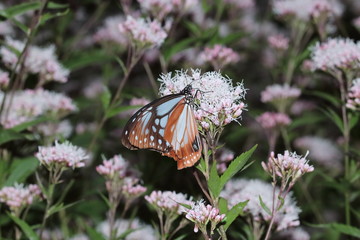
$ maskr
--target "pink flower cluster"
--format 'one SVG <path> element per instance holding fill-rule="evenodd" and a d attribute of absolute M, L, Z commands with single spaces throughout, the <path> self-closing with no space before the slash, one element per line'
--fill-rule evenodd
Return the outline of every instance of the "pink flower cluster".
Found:
<path fill-rule="evenodd" d="M 308 164 L 308 160 L 306 158 L 296 154 L 296 152 L 290 152 L 286 150 L 283 155 L 278 153 L 276 158 L 274 153 L 272 151 L 267 163 L 263 162 L 261 164 L 264 170 L 272 176 L 275 175 L 283 179 L 287 180 L 291 180 L 291 186 L 299 178 L 306 173 L 314 171 L 314 167 Z"/>
<path fill-rule="evenodd" d="M 162 82 L 159 91 L 162 96 L 175 93 L 178 93 L 189 84 L 191 84 L 193 88 L 193 93 L 199 90 L 195 100 L 199 107 L 195 112 L 195 116 L 199 123 L 201 128 L 207 130 L 212 125 L 215 127 L 221 127 L 226 125 L 233 121 L 239 119 L 245 107 L 243 100 L 245 96 L 246 91 L 242 83 L 239 83 L 234 87 L 231 79 L 223 76 L 218 72 L 205 72 L 203 75 L 199 69 L 195 70 L 192 69 L 190 74 L 186 71 L 176 71 L 173 77 L 172 73 L 164 74 L 160 77 L 159 81 Z"/>
<path fill-rule="evenodd" d="M 152 16 L 160 20 L 164 19 L 166 17 L 170 14 L 175 13 L 180 13 L 178 12 L 184 13 L 190 10 L 190 9 L 198 4 L 200 4 L 198 0 L 138 0 L 139 3 L 141 8 L 147 12 L 151 12 Z"/>
<path fill-rule="evenodd" d="M 240 202 L 249 201 L 245 207 L 243 212 L 250 214 L 255 221 L 260 222 L 264 220 L 269 223 L 271 217 L 262 207 L 259 200 L 259 196 L 270 210 L 273 202 L 273 186 L 269 183 L 256 179 L 251 180 L 247 179 L 232 179 L 226 184 L 224 190 L 221 192 L 221 196 L 228 200 L 229 207 L 233 207 Z M 299 213 L 302 211 L 296 205 L 296 201 L 292 196 L 292 192 L 289 192 L 285 198 L 283 207 L 276 214 L 274 223 L 275 223 L 277 231 L 300 225 L 299 218 Z M 276 187 L 276 193 L 279 193 L 279 189 Z"/>
<path fill-rule="evenodd" d="M 15 93 L 10 107 L 7 101 L 4 109 L 10 109 L 8 116 L 2 115 L 0 119 L 0 123 L 6 128 L 10 128 L 17 125 L 31 120 L 41 115 L 50 115 L 53 117 L 61 118 L 69 113 L 78 110 L 71 99 L 60 93 L 57 93 L 41 89 L 36 90 L 28 90 L 20 91 Z M 3 94 L 0 90 L 0 100 L 3 101 Z"/>
<path fill-rule="evenodd" d="M 265 129 L 274 129 L 279 128 L 284 126 L 288 126 L 291 122 L 291 120 L 287 115 L 283 113 L 269 112 L 265 112 L 256 118 L 257 122 Z"/>
<path fill-rule="evenodd" d="M 130 42 L 134 43 L 137 48 L 142 49 L 157 47 L 160 47 L 166 38 L 167 34 L 161 26 L 161 24 L 157 20 L 149 21 L 151 20 L 146 20 L 142 18 L 138 18 L 136 19 L 131 16 L 127 16 L 126 21 L 119 24 L 119 28 L 120 32 L 126 34 L 130 38 Z"/>
<path fill-rule="evenodd" d="M 351 87 L 349 90 L 348 94 L 347 99 L 346 107 L 352 110 L 360 110 L 360 78 L 356 78 L 358 79 L 354 79 Z"/>
<path fill-rule="evenodd" d="M 0 69 L 0 89 L 6 89 L 8 87 L 10 79 L 9 80 L 9 76 L 8 72 L 5 72 Z"/>
<path fill-rule="evenodd" d="M 255 1 L 253 0 L 240 0 L 242 1 L 236 0 L 225 0 L 224 2 L 232 5 L 233 6 L 234 6 L 239 9 L 250 9 L 254 7 L 255 5 Z"/>
<path fill-rule="evenodd" d="M 184 211 L 184 207 L 179 204 L 179 203 L 188 205 L 191 204 L 191 199 L 189 200 L 187 196 L 187 195 L 181 193 L 177 193 L 173 191 L 154 191 L 149 195 L 145 196 L 145 198 L 156 210 L 167 213 L 174 213 L 179 215 Z"/>
<path fill-rule="evenodd" d="M 84 149 L 73 145 L 67 141 L 63 143 L 59 143 L 56 141 L 54 146 L 48 146 L 50 147 L 42 146 L 38 146 L 38 151 L 35 155 L 38 159 L 42 165 L 44 165 L 49 171 L 55 167 L 61 167 L 80 168 L 85 166 L 85 159 L 89 158 Z"/>
<path fill-rule="evenodd" d="M 357 29 L 360 30 L 360 17 L 355 18 L 352 22 L 353 26 Z"/>
<path fill-rule="evenodd" d="M 120 16 L 114 16 L 106 18 L 105 21 L 104 25 L 100 28 L 99 28 L 93 37 L 96 43 L 97 42 L 109 42 L 116 43 L 122 46 L 126 46 L 128 42 L 126 36 L 120 30 L 118 26 L 124 22 L 124 18 L 121 14 Z"/>
<path fill-rule="evenodd" d="M 40 198 L 41 191 L 37 184 L 30 184 L 30 185 L 26 187 L 22 184 L 16 184 L 12 187 L 7 187 L 9 186 L 3 187 L 0 191 L 0 202 L 4 203 L 10 208 L 12 212 L 16 212 L 19 213 L 23 208 L 28 206 L 32 204 L 36 199 Z"/>
<path fill-rule="evenodd" d="M 222 147 L 216 151 L 217 169 L 219 173 L 224 173 L 227 168 L 228 163 L 232 161 L 234 158 L 234 152 L 227 148 L 226 147 Z"/>
<path fill-rule="evenodd" d="M 112 158 L 108 160 L 104 160 L 102 164 L 97 166 L 96 170 L 99 174 L 104 176 L 107 180 L 116 180 L 125 178 L 129 165 L 129 163 L 120 155 L 116 155 Z"/>
<path fill-rule="evenodd" d="M 275 84 L 273 85 L 267 86 L 265 90 L 261 92 L 261 101 L 265 103 L 268 102 L 273 102 L 293 100 L 299 97 L 301 93 L 300 89 L 295 87 L 291 87 L 287 84 L 283 85 Z"/>
<path fill-rule="evenodd" d="M 219 214 L 219 209 L 216 208 L 210 205 L 205 205 L 203 200 L 201 200 L 197 202 L 193 202 L 191 205 L 191 209 L 184 208 L 184 212 L 186 215 L 185 217 L 191 221 L 195 223 L 194 232 L 198 232 L 199 228 L 200 229 L 206 230 L 206 227 L 209 222 L 211 222 L 211 231 L 213 231 L 218 223 L 222 222 L 225 217 L 225 214 Z"/>
<path fill-rule="evenodd" d="M 64 120 L 60 122 L 51 122 L 41 123 L 35 126 L 34 128 L 35 132 L 37 132 L 46 137 L 53 137 L 57 139 L 62 139 L 62 138 L 66 139 L 71 135 L 73 128 L 69 120 Z"/>
<path fill-rule="evenodd" d="M 68 81 L 69 70 L 65 68 L 60 64 L 58 59 L 55 53 L 55 46 L 51 45 L 47 47 L 41 48 L 36 46 L 32 46 L 28 49 L 27 56 L 25 60 L 25 68 L 28 73 L 35 74 L 39 74 L 39 78 L 41 82 L 54 81 L 63 83 Z M 6 66 L 12 69 L 17 65 L 18 57 L 10 48 L 6 47 L 7 45 L 12 48 L 16 49 L 17 51 L 22 52 L 25 46 L 25 43 L 11 38 L 6 36 L 4 45 L 0 47 L 0 55 L 2 58 L 2 60 Z"/>
<path fill-rule="evenodd" d="M 280 34 L 275 34 L 277 35 L 272 35 L 267 38 L 268 44 L 269 42 L 270 47 L 275 48 L 273 49 L 278 50 L 283 51 L 288 49 L 289 45 L 289 38 L 286 37 Z"/>
<path fill-rule="evenodd" d="M 313 62 L 313 70 L 320 70 L 328 72 L 332 72 L 337 69 L 343 70 L 352 69 L 360 69 L 360 42 L 355 43 L 352 39 L 335 38 L 331 38 L 322 43 L 318 42 L 312 49 L 311 58 Z"/>
<path fill-rule="evenodd" d="M 219 44 L 217 44 L 212 47 L 206 47 L 202 53 L 200 53 L 200 57 L 204 62 L 208 62 L 218 69 L 220 69 L 229 64 L 237 63 L 240 59 L 240 55 L 237 53 L 232 49 Z"/>
<path fill-rule="evenodd" d="M 336 0 L 332 1 L 324 0 L 273 0 L 273 10 L 275 14 L 281 17 L 292 16 L 298 19 L 305 21 L 309 21 L 313 18 L 316 18 L 323 14 L 326 14 L 332 16 L 339 16 L 343 13 L 344 9 L 343 5 Z"/>
<path fill-rule="evenodd" d="M 2 20 L 4 21 L 0 21 L 0 35 L 5 36 L 9 36 L 13 33 L 13 29 L 9 20 L 6 21 Z M 0 10 L 3 10 L 7 7 L 5 6 L 4 5 L 0 3 Z"/>
<path fill-rule="evenodd" d="M 140 181 L 138 179 L 132 178 L 125 178 L 124 183 L 124 184 L 122 187 L 122 192 L 125 196 L 127 198 L 136 198 L 143 194 L 147 189 L 147 188 L 139 184 L 136 184 Z"/>

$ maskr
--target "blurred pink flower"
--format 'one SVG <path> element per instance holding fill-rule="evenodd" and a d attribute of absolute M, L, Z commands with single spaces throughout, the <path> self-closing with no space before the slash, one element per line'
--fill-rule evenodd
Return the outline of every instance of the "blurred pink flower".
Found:
<path fill-rule="evenodd" d="M 234 152 L 229 149 L 225 147 L 222 147 L 216 151 L 217 169 L 219 173 L 223 173 L 227 169 L 227 165 L 234 159 Z"/>
<path fill-rule="evenodd" d="M 139 184 L 138 185 L 139 179 L 131 178 L 129 177 L 124 179 L 124 184 L 122 187 L 122 192 L 127 199 L 133 199 L 138 197 L 142 195 L 147 189 L 147 188 Z"/>
<path fill-rule="evenodd" d="M 114 16 L 108 17 L 104 20 L 104 22 L 103 26 L 99 28 L 93 37 L 95 41 L 101 43 L 106 42 L 110 42 L 118 44 L 121 46 L 126 47 L 128 43 L 127 39 L 123 32 L 121 32 L 118 25 L 123 23 L 125 18 L 122 14 L 118 16 Z"/>
<path fill-rule="evenodd" d="M 271 47 L 277 50 L 283 51 L 288 49 L 289 45 L 289 38 L 286 37 L 280 34 L 278 34 L 274 35 L 268 36 L 267 40 L 270 46 Z"/>
<path fill-rule="evenodd" d="M 218 223 L 222 222 L 225 217 L 225 214 L 220 214 L 220 210 L 210 205 L 205 205 L 204 200 L 199 200 L 201 201 L 193 202 L 191 204 L 191 209 L 184 208 L 183 210 L 186 215 L 185 217 L 189 220 L 195 223 L 194 232 L 198 232 L 199 229 L 206 232 L 207 226 L 207 225 L 210 221 L 211 224 L 211 232 L 213 232 L 216 227 Z"/>
<path fill-rule="evenodd" d="M 264 112 L 264 113 L 257 117 L 256 120 L 264 129 L 268 129 L 270 130 L 279 128 L 284 126 L 288 126 L 291 122 L 291 120 L 287 115 L 283 113 L 269 112 Z"/>
<path fill-rule="evenodd" d="M 226 184 L 224 189 L 220 195 L 224 198 L 228 200 L 229 206 L 231 208 L 240 202 L 249 201 L 244 208 L 244 212 L 250 214 L 256 222 L 260 222 L 264 221 L 269 222 L 271 217 L 262 207 L 259 200 L 259 195 L 269 209 L 273 203 L 273 186 L 270 184 L 258 179 L 232 179 Z M 276 213 L 274 224 L 275 222 L 277 232 L 284 229 L 300 225 L 299 216 L 301 209 L 297 205 L 292 193 L 291 191 L 284 199 L 284 206 Z M 276 187 L 276 193 L 279 193 L 279 189 Z"/>
<path fill-rule="evenodd" d="M 352 39 L 334 38 L 330 38 L 325 42 L 321 43 L 319 42 L 312 48 L 311 59 L 313 62 L 313 70 L 320 70 L 331 73 L 337 69 L 343 70 L 352 69 L 360 69 L 360 43 L 355 43 Z"/>
<path fill-rule="evenodd" d="M 307 100 L 296 100 L 292 105 L 290 109 L 290 113 L 298 116 L 306 112 L 313 110 L 317 107 L 315 103 L 311 101 Z"/>
<path fill-rule="evenodd" d="M 230 208 L 240 202 L 249 201 L 245 207 L 243 212 L 250 214 L 254 221 L 260 222 L 264 221 L 269 222 L 271 217 L 262 207 L 259 200 L 259 195 L 268 208 L 271 208 L 273 201 L 273 186 L 269 183 L 256 179 L 251 180 L 245 179 L 232 179 L 226 184 L 224 189 L 221 193 L 221 196 L 227 200 Z M 292 192 L 289 192 L 284 199 L 284 205 L 276 214 L 274 223 L 275 223 L 277 231 L 300 225 L 299 216 L 301 209 L 296 205 L 296 201 L 292 196 Z M 279 189 L 276 187 L 276 193 L 279 193 Z"/>
<path fill-rule="evenodd" d="M 0 69 L 0 89 L 6 89 L 8 87 L 10 79 L 9 76 L 8 72 L 5 72 Z"/>
<path fill-rule="evenodd" d="M 290 85 L 285 84 L 283 85 L 275 84 L 273 85 L 267 86 L 265 90 L 261 92 L 261 101 L 265 103 L 270 103 L 280 112 L 286 112 L 286 111 L 290 106 L 296 98 L 297 98 L 301 95 L 301 91 L 299 88 L 293 87 L 288 86 Z"/>
<path fill-rule="evenodd" d="M 42 146 L 38 146 L 38 151 L 34 156 L 37 157 L 41 164 L 45 166 L 49 170 L 57 167 L 57 166 L 61 167 L 80 168 L 85 166 L 85 160 L 88 156 L 84 149 L 73 145 L 67 141 L 63 143 L 59 143 L 56 141 L 54 146 L 48 146 L 50 147 Z"/>
<path fill-rule="evenodd" d="M 35 184 L 31 184 L 26 187 L 22 184 L 20 184 L 14 183 L 16 184 L 12 187 L 7 186 L 3 187 L 0 191 L 0 202 L 4 203 L 9 207 L 11 211 L 17 215 L 21 213 L 22 210 L 26 207 L 30 205 L 36 200 L 40 198 L 41 192 L 40 188 Z"/>
<path fill-rule="evenodd" d="M 355 28 L 359 30 L 360 30 L 360 17 L 356 17 L 358 18 L 353 19 L 352 23 Z"/>
<path fill-rule="evenodd" d="M 360 78 L 358 78 L 353 80 L 352 85 L 348 92 L 346 107 L 352 110 L 356 110 L 360 111 Z"/>
<path fill-rule="evenodd" d="M 60 118 L 68 114 L 77 110 L 77 108 L 71 99 L 62 94 L 49 91 L 42 89 L 32 90 L 28 89 L 28 90 L 19 91 L 14 94 L 13 100 L 11 106 L 9 106 L 7 101 L 5 107 L 10 109 L 8 116 L 4 114 L 0 117 L 0 123 L 6 128 L 10 128 L 24 122 L 32 120 L 36 117 L 43 115 L 48 115 L 54 117 Z M 0 99 L 2 102 L 3 94 L 0 90 Z"/>
<path fill-rule="evenodd" d="M 331 1 L 327 0 L 273 0 L 273 12 L 277 15 L 281 17 L 293 16 L 298 19 L 305 21 L 309 21 L 313 18 L 317 18 L 322 14 L 326 14 L 330 16 L 340 16 L 344 10 L 344 6 L 336 0 Z"/>
<path fill-rule="evenodd" d="M 99 79 L 96 79 L 85 86 L 82 91 L 83 91 L 84 96 L 90 99 L 94 99 L 100 96 L 104 91 L 105 86 L 104 86 L 103 82 Z"/>
<path fill-rule="evenodd" d="M 241 56 L 232 49 L 218 44 L 217 44 L 212 47 L 206 47 L 203 52 L 201 52 L 199 57 L 203 59 L 204 62 L 210 62 L 216 70 L 220 69 L 229 64 L 233 64 L 239 61 Z"/>
<path fill-rule="evenodd" d="M 51 122 L 41 123 L 35 126 L 34 130 L 39 133 L 43 136 L 49 137 L 53 137 L 57 139 L 65 138 L 66 139 L 70 136 L 73 130 L 73 128 L 69 120 L 64 120 L 60 122 Z"/>
<path fill-rule="evenodd" d="M 154 208 L 158 211 L 163 212 L 166 214 L 175 214 L 179 215 L 184 211 L 184 207 L 178 203 L 190 205 L 191 201 L 191 197 L 189 200 L 187 195 L 181 193 L 177 193 L 173 191 L 152 191 L 150 195 L 145 196 L 146 201 L 148 201 L 151 205 Z"/>
<path fill-rule="evenodd" d="M 255 1 L 253 0 L 225 0 L 224 2 L 228 4 L 230 4 L 235 7 L 239 9 L 246 10 L 254 7 L 255 5 Z"/>
<path fill-rule="evenodd" d="M 243 101 L 246 91 L 242 83 L 238 83 L 234 87 L 230 78 L 222 76 L 219 72 L 205 72 L 203 75 L 199 69 L 195 70 L 191 69 L 191 75 L 186 71 L 176 71 L 173 77 L 172 73 L 164 74 L 158 80 L 162 82 L 160 88 L 160 95 L 164 96 L 173 93 L 178 93 L 189 84 L 191 84 L 193 88 L 193 93 L 197 92 L 196 88 L 202 92 L 197 94 L 195 101 L 200 107 L 195 112 L 195 118 L 199 121 L 199 125 L 204 131 L 208 130 L 209 126 L 212 125 L 215 127 L 222 127 L 240 118 L 245 106 Z"/>
<path fill-rule="evenodd" d="M 63 83 L 67 82 L 70 71 L 62 66 L 59 61 L 55 53 L 55 46 L 51 45 L 47 47 L 42 48 L 35 46 L 30 46 L 26 57 L 24 65 L 27 72 L 34 74 L 39 74 L 39 78 L 41 82 L 55 81 Z M 10 68 L 13 69 L 16 65 L 18 58 L 16 54 L 5 45 L 7 45 L 15 49 L 20 52 L 22 52 L 25 46 L 25 43 L 11 38 L 6 36 L 4 45 L 0 47 L 0 55 L 5 65 Z M 20 69 L 16 69 L 17 72 Z"/>
<path fill-rule="evenodd" d="M 343 165 L 341 161 L 343 157 L 343 155 L 338 146 L 333 142 L 328 139 L 323 138 L 315 136 L 306 136 L 298 138 L 293 142 L 295 147 L 304 151 L 309 150 L 309 158 L 330 169 L 338 171 L 342 169 Z"/>
<path fill-rule="evenodd" d="M 130 41 L 139 49 L 144 49 L 156 47 L 160 47 L 166 38 L 167 34 L 161 26 L 161 24 L 157 20 L 149 21 L 151 20 L 146 20 L 142 18 L 136 18 L 136 19 L 131 16 L 127 16 L 126 21 L 118 25 L 120 31 L 128 36 Z"/>
<path fill-rule="evenodd" d="M 284 239 L 299 240 L 310 240 L 311 238 L 309 233 L 304 230 L 304 229 L 300 227 L 295 227 L 297 228 L 290 228 L 280 232 L 279 235 L 277 235 L 280 239 Z"/>
<path fill-rule="evenodd" d="M 1 35 L 4 36 L 8 36 L 12 35 L 14 31 L 10 21 L 9 20 L 5 20 L 4 22 L 3 18 L 1 22 L 0 20 L 0 37 Z M 0 5 L 0 10 L 2 10 L 6 9 L 6 5 L 5 7 L 1 2 Z"/>
<path fill-rule="evenodd" d="M 104 176 L 107 180 L 114 180 L 114 181 L 125 178 L 129 165 L 129 163 L 120 155 L 115 155 L 114 157 L 108 160 L 103 160 L 103 164 L 96 166 L 96 170 L 99 174 Z"/>

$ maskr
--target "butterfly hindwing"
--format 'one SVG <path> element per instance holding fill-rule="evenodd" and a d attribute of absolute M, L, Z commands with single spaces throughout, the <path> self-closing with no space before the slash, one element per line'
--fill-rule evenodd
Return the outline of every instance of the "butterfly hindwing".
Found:
<path fill-rule="evenodd" d="M 186 87 L 181 93 L 169 95 L 158 99 L 150 103 L 139 110 L 129 120 L 124 129 L 122 137 L 122 142 L 124 146 L 132 150 L 137 149 L 147 149 L 160 152 L 164 155 L 172 158 L 177 161 L 177 165 L 178 169 L 193 166 L 201 156 L 202 146 L 193 111 L 188 100 L 191 88 L 189 91 L 185 91 Z"/>

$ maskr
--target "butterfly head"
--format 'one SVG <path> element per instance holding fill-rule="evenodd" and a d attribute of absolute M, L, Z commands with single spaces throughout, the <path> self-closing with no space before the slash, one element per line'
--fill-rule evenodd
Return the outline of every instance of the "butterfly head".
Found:
<path fill-rule="evenodd" d="M 192 94 L 192 89 L 193 89 L 191 84 L 188 84 L 181 92 L 181 94 L 185 95 L 185 100 L 187 104 L 191 104 L 191 106 L 194 102 L 194 98 Z"/>

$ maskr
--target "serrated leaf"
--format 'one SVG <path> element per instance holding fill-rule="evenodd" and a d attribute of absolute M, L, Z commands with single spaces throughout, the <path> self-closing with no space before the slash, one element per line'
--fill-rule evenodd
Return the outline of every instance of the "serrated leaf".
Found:
<path fill-rule="evenodd" d="M 26 180 L 27 177 L 34 173 L 39 165 L 39 161 L 34 157 L 26 157 L 28 158 L 19 159 L 15 159 L 13 165 L 16 165 L 13 167 L 11 167 L 11 172 L 4 184 L 6 186 L 10 186 L 14 184 L 16 182 L 20 183 Z"/>
<path fill-rule="evenodd" d="M 219 199 L 218 206 L 221 214 L 226 214 L 228 211 L 228 203 L 227 199 L 220 197 Z"/>
<path fill-rule="evenodd" d="M 227 182 L 237 173 L 242 169 L 247 162 L 249 158 L 250 158 L 257 147 L 257 145 L 255 145 L 249 150 L 243 153 L 232 161 L 228 167 L 220 178 L 220 191 L 221 191 Z"/>
<path fill-rule="evenodd" d="M 271 211 L 266 205 L 263 201 L 261 197 L 261 195 L 259 195 L 259 201 L 261 206 L 265 212 L 266 212 L 271 216 L 272 215 Z"/>
<path fill-rule="evenodd" d="M 27 12 L 30 11 L 39 9 L 41 6 L 41 5 L 40 1 L 33 1 L 29 2 L 26 2 L 12 6 L 2 10 L 0 10 L 0 16 L 2 16 L 6 18 L 13 18 L 13 17 Z"/>
<path fill-rule="evenodd" d="M 249 200 L 242 202 L 240 202 L 231 208 L 226 214 L 226 221 L 224 225 L 225 232 L 228 228 L 240 214 L 242 214 L 244 207 L 247 205 L 248 201 Z"/>
<path fill-rule="evenodd" d="M 109 87 L 104 86 L 103 90 L 100 97 L 102 104 L 103 109 L 106 110 L 108 109 L 110 103 L 111 97 L 111 93 L 108 88 Z"/>
<path fill-rule="evenodd" d="M 1 129 L 0 132 L 0 145 L 14 140 L 17 140 L 25 138 L 25 136 L 24 135 L 17 132 L 13 130 L 9 129 Z"/>
<path fill-rule="evenodd" d="M 34 231 L 26 222 L 15 216 L 9 213 L 8 214 L 8 215 L 21 229 L 24 233 L 26 235 L 27 239 L 34 240 L 39 240 L 38 236 L 37 235 Z"/>
<path fill-rule="evenodd" d="M 218 198 L 220 194 L 221 189 L 220 186 L 220 178 L 217 172 L 216 162 L 214 162 L 211 167 L 210 172 L 210 174 L 208 182 L 208 187 L 211 194 L 214 198 Z"/>

